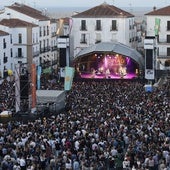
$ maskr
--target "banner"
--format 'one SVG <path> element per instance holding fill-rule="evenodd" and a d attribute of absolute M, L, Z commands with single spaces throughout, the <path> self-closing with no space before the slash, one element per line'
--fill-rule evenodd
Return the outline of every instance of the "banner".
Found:
<path fill-rule="evenodd" d="M 35 108 L 36 104 L 36 66 L 37 65 L 33 64 L 31 66 L 31 86 L 32 84 L 31 88 L 32 100 L 32 108 Z"/>
<path fill-rule="evenodd" d="M 20 109 L 21 103 L 21 95 L 20 90 L 21 92 L 20 87 L 20 66 L 21 65 L 17 64 L 15 66 L 15 109 L 16 113 L 22 109 Z"/>
<path fill-rule="evenodd" d="M 42 70 L 41 66 L 38 66 L 37 73 L 37 89 L 40 90 L 41 84 L 40 80 L 41 78 L 41 74 Z"/>
<path fill-rule="evenodd" d="M 156 79 L 155 78 L 155 71 L 152 69 L 145 69 L 145 79 L 152 80 Z"/>
<path fill-rule="evenodd" d="M 65 79 L 64 86 L 64 90 L 70 90 L 72 86 L 73 79 L 75 70 L 73 67 L 67 67 L 66 65 L 65 70 Z"/>
<path fill-rule="evenodd" d="M 154 28 L 155 32 L 155 35 L 158 35 L 159 34 L 160 26 L 160 19 L 159 18 L 155 18 L 155 30 Z"/>

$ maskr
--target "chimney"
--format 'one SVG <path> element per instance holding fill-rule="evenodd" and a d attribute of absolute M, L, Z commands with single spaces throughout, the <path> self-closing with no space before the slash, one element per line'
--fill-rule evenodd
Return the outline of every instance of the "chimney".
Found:
<path fill-rule="evenodd" d="M 154 12 L 156 10 L 156 6 L 154 6 L 153 9 Z"/>

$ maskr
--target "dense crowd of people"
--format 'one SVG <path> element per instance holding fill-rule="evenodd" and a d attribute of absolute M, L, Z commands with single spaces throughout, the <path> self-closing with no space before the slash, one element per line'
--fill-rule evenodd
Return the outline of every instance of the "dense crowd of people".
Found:
<path fill-rule="evenodd" d="M 1 84 L 0 82 L 0 114 L 3 110 L 10 109 L 8 110 L 13 110 L 15 107 L 15 90 L 14 81 L 9 79 L 4 79 L 4 82 L 3 80 Z"/>
<path fill-rule="evenodd" d="M 170 170 L 170 109 L 169 92 L 170 86 L 168 83 L 156 88 L 151 92 L 147 92 L 144 87 L 144 83 L 138 81 L 122 80 L 85 80 L 73 82 L 72 90 L 66 92 L 66 105 L 65 110 L 53 115 L 49 117 L 40 117 L 35 120 L 24 123 L 20 121 L 11 121 L 5 124 L 0 124 L 0 161 L 2 170 L 52 170 L 142 170 Z"/>

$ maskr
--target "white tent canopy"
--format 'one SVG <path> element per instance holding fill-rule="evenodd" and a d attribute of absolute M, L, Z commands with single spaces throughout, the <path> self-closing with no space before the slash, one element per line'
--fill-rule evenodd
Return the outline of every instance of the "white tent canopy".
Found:
<path fill-rule="evenodd" d="M 59 103 L 63 102 L 61 103 L 65 102 L 65 93 L 64 91 L 52 90 L 37 90 L 36 92 L 37 100 L 37 104 L 50 103 Z"/>

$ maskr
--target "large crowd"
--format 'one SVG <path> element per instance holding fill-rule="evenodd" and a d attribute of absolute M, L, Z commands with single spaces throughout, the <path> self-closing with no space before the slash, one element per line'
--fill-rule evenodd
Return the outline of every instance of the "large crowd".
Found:
<path fill-rule="evenodd" d="M 0 161 L 2 170 L 91 170 L 166 170 L 170 170 L 170 98 L 169 94 L 170 84 L 168 83 L 156 88 L 151 92 L 146 91 L 144 87 L 144 83 L 138 81 L 122 80 L 104 80 L 98 81 L 90 80 L 82 81 L 73 82 L 72 90 L 66 92 L 66 105 L 65 110 L 47 117 L 40 117 L 33 121 L 29 121 L 25 123 L 20 121 L 11 121 L 4 124 L 0 124 Z"/>
<path fill-rule="evenodd" d="M 10 110 L 14 110 L 15 106 L 15 90 L 14 81 L 9 79 L 4 79 L 4 82 L 3 80 L 1 84 L 0 82 L 0 113 L 5 110 L 9 109 Z"/>

